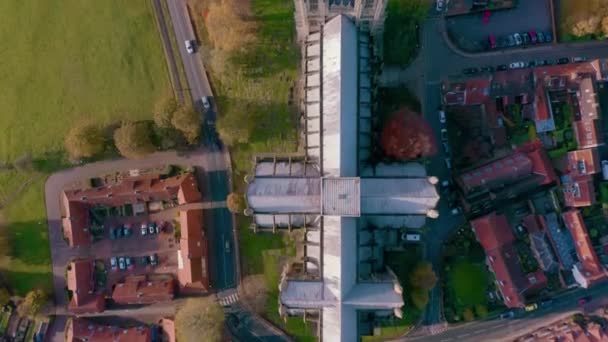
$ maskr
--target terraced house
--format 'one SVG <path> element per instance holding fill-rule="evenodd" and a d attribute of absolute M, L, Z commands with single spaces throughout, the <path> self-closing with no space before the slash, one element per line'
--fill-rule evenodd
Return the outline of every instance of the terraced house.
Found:
<path fill-rule="evenodd" d="M 246 178 L 248 185 L 246 214 L 253 217 L 254 231 L 276 231 L 300 228 L 305 230 L 304 255 L 300 261 L 286 266 L 280 281 L 279 312 L 283 315 L 302 315 L 316 323 L 318 336 L 325 341 L 355 341 L 359 336 L 371 333 L 370 318 L 379 320 L 392 316 L 402 317 L 403 296 L 402 287 L 395 275 L 384 263 L 384 250 L 397 242 L 399 228 L 421 228 L 428 217 L 437 217 L 435 207 L 439 199 L 435 186 L 437 179 L 427 177 L 424 166 L 414 163 L 395 165 L 369 165 L 371 138 L 372 103 L 370 58 L 372 53 L 369 34 L 358 30 L 354 22 L 345 16 L 339 15 L 328 21 L 319 32 L 308 35 L 306 44 L 305 141 L 306 153 L 302 155 L 268 155 L 256 157 L 252 174 Z"/>

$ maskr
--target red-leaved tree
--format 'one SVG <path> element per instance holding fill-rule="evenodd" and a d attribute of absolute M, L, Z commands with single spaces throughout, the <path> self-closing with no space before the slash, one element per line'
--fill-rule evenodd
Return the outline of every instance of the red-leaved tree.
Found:
<path fill-rule="evenodd" d="M 406 108 L 404 108 L 392 114 L 383 127 L 380 138 L 380 144 L 386 156 L 400 160 L 409 160 L 424 157 L 431 156 L 437 153 L 437 145 L 431 127 L 420 114 L 414 112 Z"/>

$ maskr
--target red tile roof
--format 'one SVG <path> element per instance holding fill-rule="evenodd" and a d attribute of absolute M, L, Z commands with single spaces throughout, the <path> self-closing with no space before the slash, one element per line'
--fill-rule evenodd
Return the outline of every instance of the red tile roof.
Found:
<path fill-rule="evenodd" d="M 580 87 L 577 93 L 579 100 L 580 114 L 582 120 L 592 120 L 599 119 L 599 105 L 598 105 L 595 91 L 594 86 L 593 78 L 589 76 L 583 78 L 580 82 Z"/>
<path fill-rule="evenodd" d="M 603 145 L 603 134 L 602 134 L 599 120 L 582 120 L 578 121 L 574 121 L 573 126 L 577 142 L 580 149 L 593 147 Z"/>
<path fill-rule="evenodd" d="M 123 304 L 150 304 L 165 301 L 169 301 L 173 299 L 175 291 L 175 286 L 173 278 L 154 279 L 150 279 L 146 276 L 134 276 L 130 277 L 127 277 L 124 282 L 115 284 L 113 288 L 112 298 L 116 303 Z"/>
<path fill-rule="evenodd" d="M 128 328 L 122 328 L 115 326 L 102 325 L 80 318 L 71 318 L 66 325 L 66 342 L 150 342 L 152 338 L 150 327 L 143 326 Z"/>
<path fill-rule="evenodd" d="M 596 203 L 596 195 L 592 176 L 588 175 L 584 176 L 571 177 L 571 181 L 564 181 L 562 187 L 566 207 L 581 207 L 590 206 Z"/>
<path fill-rule="evenodd" d="M 506 306 L 512 308 L 523 307 L 525 304 L 524 294 L 543 288 L 546 284 L 547 280 L 543 272 L 539 271 L 529 274 L 524 274 L 513 246 L 515 238 L 507 221 L 506 216 L 497 214 L 494 212 L 490 214 L 471 221 L 472 228 L 476 235 L 478 240 L 486 252 L 487 260 L 489 266 L 495 274 L 497 285 L 503 296 Z"/>
<path fill-rule="evenodd" d="M 192 173 L 187 173 L 179 176 L 163 179 L 158 175 L 126 178 L 119 184 L 81 190 L 65 190 L 62 195 L 62 201 L 65 213 L 63 220 L 63 230 L 70 246 L 87 245 L 91 243 L 91 237 L 88 231 L 89 221 L 88 209 L 90 205 L 103 205 L 113 207 L 129 204 L 142 203 L 161 200 L 177 200 L 179 205 L 200 201 L 202 197 L 197 185 L 196 179 Z"/>
<path fill-rule="evenodd" d="M 580 274 L 587 282 L 587 286 L 599 281 L 606 279 L 606 271 L 600 262 L 594 250 L 581 213 L 578 209 L 571 209 L 561 214 L 565 225 L 571 233 L 574 243 L 577 255 L 580 263 L 580 267 L 578 267 Z"/>
<path fill-rule="evenodd" d="M 83 259 L 70 262 L 67 273 L 67 287 L 72 293 L 72 298 L 68 305 L 68 309 L 75 313 L 83 313 L 100 312 L 105 309 L 105 301 L 103 295 L 95 293 L 95 289 L 94 268 L 92 259 Z"/>
<path fill-rule="evenodd" d="M 499 187 L 516 182 L 523 177 L 534 174 L 543 177 L 538 180 L 539 185 L 550 184 L 558 179 L 548 156 L 542 147 L 540 141 L 536 141 L 524 144 L 518 148 L 515 152 L 510 155 L 460 175 L 457 180 L 466 194 L 478 188 L 483 187 L 491 188 Z"/>
<path fill-rule="evenodd" d="M 470 79 L 463 83 L 456 83 L 447 85 L 448 89 L 445 91 L 444 100 L 445 104 L 450 105 L 467 105 L 480 104 L 486 101 L 490 93 L 490 78 L 477 78 L 475 79 Z"/>
<path fill-rule="evenodd" d="M 600 162 L 599 153 L 597 149 L 581 149 L 569 152 L 568 152 L 567 156 L 568 162 L 568 168 L 569 172 L 572 176 L 576 176 L 592 174 L 596 173 L 601 172 L 601 166 Z"/>
<path fill-rule="evenodd" d="M 179 215 L 181 232 L 180 245 L 180 249 L 178 256 L 178 278 L 180 285 L 185 286 L 198 288 L 206 290 L 209 288 L 209 283 L 207 265 L 208 254 L 207 245 L 207 239 L 203 230 L 203 219 L 202 210 L 182 210 Z"/>
<path fill-rule="evenodd" d="M 173 319 L 167 318 L 162 318 L 160 322 L 160 327 L 161 325 L 163 335 L 163 339 L 162 340 L 166 342 L 174 342 L 176 341 L 175 330 L 175 323 Z"/>

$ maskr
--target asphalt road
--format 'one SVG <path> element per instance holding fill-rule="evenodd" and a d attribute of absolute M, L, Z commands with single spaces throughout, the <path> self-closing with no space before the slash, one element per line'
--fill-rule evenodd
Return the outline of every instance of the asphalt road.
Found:
<path fill-rule="evenodd" d="M 169 11 L 179 48 L 193 104 L 197 108 L 202 111 L 203 121 L 203 133 L 206 147 L 210 150 L 219 150 L 221 146 L 217 141 L 213 144 L 216 135 L 214 127 L 215 115 L 215 107 L 211 99 L 212 108 L 205 112 L 202 107 L 201 97 L 206 96 L 213 99 L 212 90 L 206 72 L 202 63 L 198 47 L 193 54 L 186 52 L 185 40 L 197 40 L 191 23 L 185 1 L 181 0 L 167 0 Z M 205 224 L 208 232 L 210 257 L 209 265 L 211 284 L 216 291 L 237 287 L 237 281 L 235 243 L 232 216 L 226 208 L 205 211 Z M 230 174 L 226 171 L 206 173 L 208 189 L 203 189 L 205 195 L 224 200 L 229 192 L 229 180 Z M 229 170 L 228 163 L 227 150 L 221 150 L 225 158 L 219 162 L 225 164 L 224 170 Z"/>
<path fill-rule="evenodd" d="M 599 42 L 570 44 L 547 44 L 525 49 L 512 49 L 479 54 L 469 54 L 456 49 L 453 43 L 446 40 L 444 18 L 431 17 L 423 24 L 421 32 L 421 49 L 418 56 L 409 67 L 404 69 L 390 66 L 385 66 L 379 82 L 384 86 L 407 85 L 421 100 L 423 113 L 432 127 L 439 142 L 441 125 L 437 110 L 440 105 L 440 95 L 441 80 L 451 77 L 463 77 L 462 70 L 468 67 L 496 66 L 517 61 L 528 61 L 540 59 L 554 59 L 565 57 L 583 56 L 590 59 L 608 57 L 608 44 Z M 470 334 L 479 334 L 474 340 L 485 340 L 486 336 L 502 336 L 510 331 L 514 325 L 518 326 L 516 321 L 507 325 L 495 321 L 485 322 L 475 322 L 454 331 L 453 327 L 442 333 L 431 337 L 427 334 L 445 330 L 429 328 L 445 325 L 442 314 L 442 296 L 440 286 L 436 286 L 429 295 L 429 302 L 423 318 L 423 329 L 419 329 L 410 336 L 414 336 L 421 332 L 427 340 L 447 341 L 466 338 Z M 452 216 L 446 200 L 442 197 L 438 206 L 440 217 L 436 220 L 429 220 L 428 225 L 430 232 L 426 238 L 426 257 L 433 265 L 434 270 L 439 273 L 443 268 L 441 261 L 441 245 L 464 220 L 461 216 Z M 440 144 L 438 156 L 432 159 L 428 168 L 430 175 L 436 176 L 441 180 L 449 178 L 450 172 L 444 163 L 445 153 Z M 552 309 L 535 312 L 533 317 L 538 316 L 538 320 L 551 318 Z M 564 304 L 563 308 L 554 310 L 559 311 L 568 306 Z M 483 338 L 479 336 L 484 328 Z M 522 326 L 528 325 L 522 322 Z"/>

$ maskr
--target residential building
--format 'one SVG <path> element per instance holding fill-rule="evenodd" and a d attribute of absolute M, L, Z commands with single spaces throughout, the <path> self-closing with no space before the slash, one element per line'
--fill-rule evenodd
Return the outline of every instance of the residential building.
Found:
<path fill-rule="evenodd" d="M 66 342 L 152 342 L 152 334 L 151 329 L 147 326 L 143 325 L 135 327 L 123 328 L 117 326 L 103 325 L 95 323 L 86 319 L 73 317 L 68 320 L 65 332 Z"/>
<path fill-rule="evenodd" d="M 581 287 L 586 288 L 595 283 L 606 279 L 606 270 L 600 262 L 593 247 L 584 222 L 583 217 L 580 211 L 576 209 L 571 209 L 561 214 L 565 225 L 569 230 L 573 240 L 578 260 L 574 265 L 572 269 L 573 274 L 576 281 Z"/>
<path fill-rule="evenodd" d="M 567 207 L 583 207 L 590 206 L 596 203 L 596 194 L 592 175 L 571 177 L 570 175 L 562 176 L 562 189 L 564 197 L 564 202 Z"/>
<path fill-rule="evenodd" d="M 151 278 L 145 275 L 129 276 L 122 282 L 117 283 L 113 286 L 112 299 L 119 304 L 151 304 L 159 302 L 168 301 L 174 299 L 175 289 L 174 279 L 171 277 L 160 277 Z"/>
<path fill-rule="evenodd" d="M 581 149 L 577 150 L 568 152 L 567 156 L 568 162 L 568 170 L 571 176 L 575 177 L 579 176 L 583 176 L 595 174 L 601 172 L 601 166 L 600 162 L 599 153 L 597 149 Z"/>
<path fill-rule="evenodd" d="M 490 214 L 471 221 L 472 228 L 479 242 L 482 246 L 486 254 L 486 262 L 491 271 L 495 274 L 497 287 L 501 294 L 505 305 L 510 308 L 520 308 L 525 306 L 526 296 L 546 287 L 547 279 L 542 270 L 527 274 L 525 274 L 519 262 L 517 253 L 514 248 L 515 238 L 505 215 L 494 212 Z"/>
<path fill-rule="evenodd" d="M 203 212 L 200 208 L 199 209 L 183 210 L 179 211 L 180 233 L 180 248 L 177 253 L 178 259 L 178 281 L 181 287 L 182 291 L 194 291 L 205 292 L 209 290 L 208 259 L 208 243 L 203 227 Z M 224 248 L 224 246 L 219 246 L 219 248 Z"/>
<path fill-rule="evenodd" d="M 101 312 L 105 310 L 105 300 L 103 294 L 96 292 L 95 285 L 94 260 L 90 259 L 72 260 L 68 265 L 67 274 L 67 287 L 70 292 L 71 298 L 68 307 L 69 311 L 79 314 Z"/>
<path fill-rule="evenodd" d="M 248 187 L 246 193 L 247 205 L 246 214 L 252 216 L 254 231 L 300 228 L 304 230 L 304 258 L 286 266 L 280 280 L 279 311 L 281 315 L 304 315 L 307 320 L 314 321 L 319 337 L 325 341 L 355 341 L 369 330 L 369 317 L 402 317 L 403 296 L 402 288 L 396 276 L 384 262 L 383 245 L 399 240 L 399 229 L 404 227 L 421 228 L 429 217 L 437 217 L 436 207 L 439 197 L 435 186 L 437 179 L 427 177 L 423 165 L 412 163 L 395 166 L 365 164 L 371 153 L 372 102 L 370 59 L 371 49 L 369 35 L 357 30 L 355 23 L 345 16 L 337 16 L 326 23 L 320 32 L 308 36 L 305 52 L 306 67 L 304 155 L 256 156 L 252 175 L 247 176 Z"/>
<path fill-rule="evenodd" d="M 108 185 L 86 189 L 66 190 L 62 192 L 61 199 L 64 213 L 63 220 L 63 232 L 70 246 L 89 245 L 91 242 L 89 210 L 92 206 L 118 207 L 128 204 L 145 204 L 157 201 L 173 201 L 177 204 L 183 204 L 195 202 L 199 202 L 202 198 L 197 185 L 196 179 L 192 173 L 186 173 L 175 177 L 166 178 L 156 175 L 126 178 L 116 185 Z"/>
<path fill-rule="evenodd" d="M 516 342 L 553 342 L 557 341 L 562 342 L 608 342 L 608 327 L 604 327 L 587 317 L 585 324 L 580 324 L 580 322 L 575 322 L 570 315 L 567 319 L 561 320 L 538 329 L 514 340 Z"/>
<path fill-rule="evenodd" d="M 573 127 L 577 144 L 580 149 L 591 148 L 599 146 L 604 145 L 603 135 L 601 125 L 599 120 L 582 120 L 573 122 Z"/>

